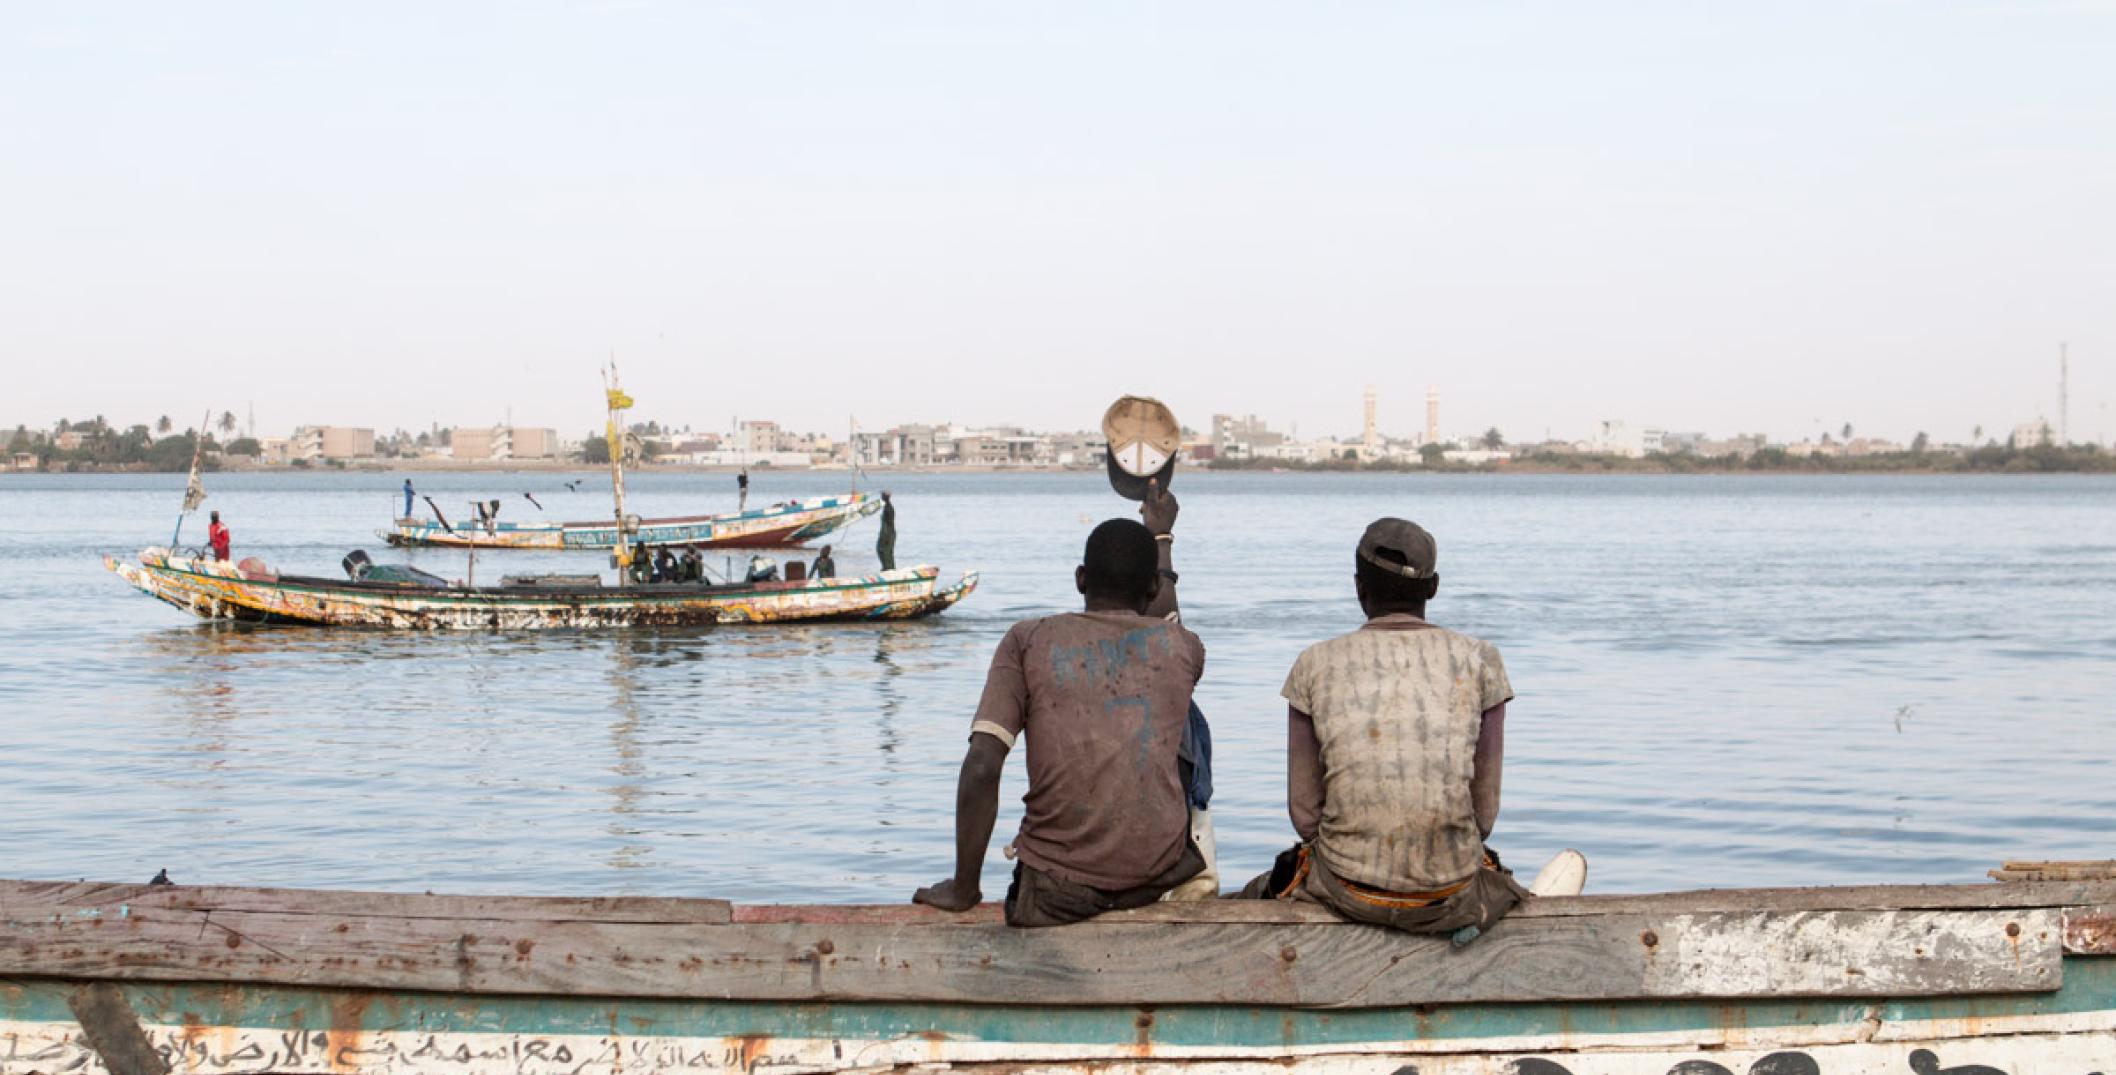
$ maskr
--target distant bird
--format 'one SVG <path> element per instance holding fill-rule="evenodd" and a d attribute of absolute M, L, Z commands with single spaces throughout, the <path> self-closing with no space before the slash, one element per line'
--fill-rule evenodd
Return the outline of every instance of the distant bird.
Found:
<path fill-rule="evenodd" d="M 165 868 L 158 871 L 156 875 L 147 884 L 151 886 L 163 886 L 174 885 L 169 877 Z"/>
<path fill-rule="evenodd" d="M 569 491 L 575 491 L 580 484 L 582 480 L 578 479 L 564 483 L 564 487 Z"/>
<path fill-rule="evenodd" d="M 532 495 L 524 491 L 523 495 L 534 505 L 540 510 L 543 510 L 540 502 Z"/>

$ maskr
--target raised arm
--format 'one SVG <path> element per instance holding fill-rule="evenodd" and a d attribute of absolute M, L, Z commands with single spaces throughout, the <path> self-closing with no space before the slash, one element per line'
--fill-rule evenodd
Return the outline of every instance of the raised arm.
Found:
<path fill-rule="evenodd" d="M 1173 494 L 1155 479 L 1149 479 L 1147 495 L 1140 506 L 1141 521 L 1156 538 L 1161 585 L 1159 591 L 1147 609 L 1146 615 L 1159 619 L 1180 618 L 1177 591 L 1177 576 L 1172 561 L 1173 528 L 1180 508 Z"/>

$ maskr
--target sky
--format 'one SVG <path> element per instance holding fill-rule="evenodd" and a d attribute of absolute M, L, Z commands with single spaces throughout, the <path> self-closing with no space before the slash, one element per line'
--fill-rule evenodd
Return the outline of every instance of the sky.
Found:
<path fill-rule="evenodd" d="M 1444 432 L 1581 437 L 1598 421 L 1799 439 L 1826 430 L 1954 440 L 2056 414 L 2058 343 L 2069 343 L 2074 438 L 2116 436 L 2116 2 L 1549 3 L 787 3 L 13 4 L 0 16 L 0 423 L 251 412 L 267 435 L 305 423 L 405 428 L 512 421 L 580 433 L 600 423 L 599 366 L 614 355 L 643 420 L 723 429 L 736 415 L 826 432 L 920 420 L 1088 429 L 1119 393 L 1156 394 L 1198 428 L 1215 412 L 1254 413 L 1305 436 L 1358 432 L 1363 389 L 1377 389 L 1384 433 L 1420 430 L 1427 385 L 1441 392 Z"/>

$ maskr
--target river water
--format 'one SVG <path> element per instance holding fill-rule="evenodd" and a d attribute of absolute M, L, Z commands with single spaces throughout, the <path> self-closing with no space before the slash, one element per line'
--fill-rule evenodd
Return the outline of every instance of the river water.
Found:
<path fill-rule="evenodd" d="M 1214 723 L 1221 869 L 1236 885 L 1291 839 L 1284 808 L 1282 675 L 1304 645 L 1358 625 L 1349 576 L 1358 531 L 1382 513 L 1418 519 L 1439 537 L 1443 583 L 1432 618 L 1499 644 L 1515 685 L 1498 847 L 1518 867 L 1575 846 L 1592 859 L 1590 890 L 1977 879 L 2002 859 L 2116 856 L 2116 480 L 2088 477 L 1184 475 L 1176 551 L 1187 620 L 1210 652 L 1198 699 Z M 899 561 L 983 572 L 981 590 L 943 617 L 919 623 L 610 633 L 427 634 L 213 627 L 130 591 L 97 558 L 168 540 L 182 475 L 0 477 L 0 733 L 0 877 L 142 881 L 165 867 L 178 882 L 535 894 L 628 893 L 782 901 L 895 902 L 950 868 L 953 781 L 989 654 L 1011 621 L 1076 606 L 1070 571 L 1091 523 L 1125 510 L 1099 475 L 892 475 L 900 509 Z M 330 574 L 350 547 L 375 550 L 402 474 L 209 475 L 210 502 L 231 521 L 238 551 L 292 571 Z M 415 475 L 448 511 L 475 495 L 504 496 L 508 516 L 584 518 L 607 513 L 606 487 L 592 474 Z M 728 474 L 636 474 L 634 509 L 647 516 L 731 508 Z M 837 491 L 844 474 L 764 474 L 756 500 Z M 1023 773 L 1012 761 L 985 891 L 995 897 L 1006 881 L 996 847 L 1018 820 Z M 479 575 L 593 564 L 593 556 L 487 553 Z M 872 520 L 840 539 L 841 571 L 872 567 Z M 414 563 L 460 578 L 463 555 L 419 553 Z"/>

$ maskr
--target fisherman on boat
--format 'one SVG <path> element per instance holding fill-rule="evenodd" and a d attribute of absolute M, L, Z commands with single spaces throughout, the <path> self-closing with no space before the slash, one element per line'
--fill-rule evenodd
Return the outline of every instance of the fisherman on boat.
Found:
<path fill-rule="evenodd" d="M 217 510 L 211 512 L 208 533 L 208 541 L 214 560 L 224 562 L 231 560 L 231 534 L 229 529 L 221 520 Z"/>
<path fill-rule="evenodd" d="M 1500 654 L 1493 644 L 1434 625 L 1425 618 L 1426 604 L 1438 589 L 1436 542 L 1428 532 L 1406 519 L 1382 518 L 1369 525 L 1356 547 L 1354 582 L 1367 622 L 1354 632 L 1311 646 L 1297 659 L 1284 685 L 1289 727 L 1288 805 L 1300 844 L 1279 856 L 1273 870 L 1246 885 L 1242 897 L 1315 901 L 1350 919 L 1418 933 L 1452 933 L 1464 940 L 1489 927 L 1529 895 L 1485 844 L 1498 816 L 1505 705 L 1514 697 Z"/>
<path fill-rule="evenodd" d="M 746 467 L 738 472 L 737 480 L 738 490 L 738 513 L 746 510 L 746 503 L 750 482 Z"/>
<path fill-rule="evenodd" d="M 413 513 L 415 493 L 412 481 L 408 477 L 404 483 L 402 491 L 404 499 L 403 518 L 411 518 Z"/>
<path fill-rule="evenodd" d="M 703 580 L 703 559 L 695 545 L 686 545 L 680 559 L 680 578 L 682 582 L 695 583 Z"/>
<path fill-rule="evenodd" d="M 1001 770 L 1015 740 L 1027 733 L 1028 788 L 1022 825 L 1014 843 L 1019 858 L 1005 900 L 1005 921 L 1014 926 L 1048 926 L 1080 921 L 1104 912 L 1153 903 L 1206 870 L 1206 858 L 1192 838 L 1190 797 L 1178 765 L 1192 692 L 1203 671 L 1205 651 L 1198 637 L 1177 623 L 1147 615 L 1162 587 L 1155 533 L 1137 521 L 1113 518 L 1094 528 L 1074 578 L 1085 610 L 1023 621 L 1011 628 L 994 653 L 957 787 L 956 868 L 952 878 L 915 892 L 913 900 L 950 911 L 965 911 L 981 900 L 981 871 L 997 814 Z"/>
<path fill-rule="evenodd" d="M 819 579 L 833 578 L 837 575 L 831 545 L 823 545 L 810 568 L 809 574 L 812 578 Z"/>
<path fill-rule="evenodd" d="M 890 492 L 884 489 L 880 495 L 882 506 L 876 549 L 881 571 L 887 571 L 895 569 L 896 514 Z"/>
<path fill-rule="evenodd" d="M 654 558 L 653 573 L 653 581 L 660 583 L 670 583 L 678 581 L 676 556 L 668 547 L 664 546 L 657 550 Z"/>

